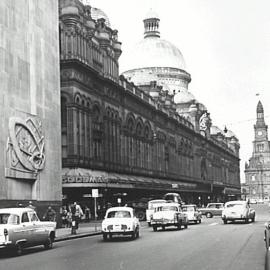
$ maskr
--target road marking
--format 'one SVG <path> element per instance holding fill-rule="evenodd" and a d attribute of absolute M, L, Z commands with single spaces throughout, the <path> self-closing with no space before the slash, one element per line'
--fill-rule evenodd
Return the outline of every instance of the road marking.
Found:
<path fill-rule="evenodd" d="M 216 222 L 214 223 L 212 223 L 207 226 L 212 226 L 220 224 Z"/>

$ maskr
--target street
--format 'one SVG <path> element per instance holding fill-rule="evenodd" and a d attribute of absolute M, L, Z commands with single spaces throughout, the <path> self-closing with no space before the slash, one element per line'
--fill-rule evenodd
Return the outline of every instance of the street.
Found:
<path fill-rule="evenodd" d="M 179 231 L 173 228 L 167 228 L 166 231 L 159 230 L 155 232 L 143 221 L 140 234 L 140 238 L 132 241 L 127 237 L 114 237 L 112 241 L 104 242 L 101 235 L 68 241 L 55 243 L 54 248 L 48 251 L 44 251 L 43 247 L 37 247 L 25 250 L 24 255 L 19 257 L 15 257 L 7 255 L 1 255 L 0 259 L 1 263 L 1 269 L 6 269 L 10 270 L 23 269 L 45 270 L 50 269 L 74 269 L 78 270 L 82 269 L 101 270 L 146 270 L 153 269 L 158 270 L 172 269 L 191 270 L 195 269 L 206 270 L 262 270 L 265 266 L 265 250 L 263 238 L 264 224 L 269 216 L 269 209 L 268 205 L 252 205 L 256 211 L 256 222 L 247 224 L 240 222 L 224 225 L 220 217 L 208 218 L 203 217 L 202 224 L 189 225 L 188 229 L 183 229 Z"/>

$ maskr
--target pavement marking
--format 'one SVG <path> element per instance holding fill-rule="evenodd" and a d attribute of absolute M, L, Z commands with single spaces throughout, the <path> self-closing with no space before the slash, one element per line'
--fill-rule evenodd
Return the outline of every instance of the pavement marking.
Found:
<path fill-rule="evenodd" d="M 212 226 L 220 224 L 216 222 L 214 223 L 212 223 L 207 226 Z"/>

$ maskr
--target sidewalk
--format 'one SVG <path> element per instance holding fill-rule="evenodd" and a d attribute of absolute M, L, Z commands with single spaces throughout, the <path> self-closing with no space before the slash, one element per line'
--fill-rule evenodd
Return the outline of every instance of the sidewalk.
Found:
<path fill-rule="evenodd" d="M 60 228 L 56 229 L 56 235 L 55 242 L 58 242 L 73 239 L 85 237 L 93 235 L 96 235 L 101 234 L 101 221 L 91 221 L 89 222 L 84 222 L 79 224 L 79 227 L 75 235 L 72 235 L 71 232 L 71 228 Z"/>

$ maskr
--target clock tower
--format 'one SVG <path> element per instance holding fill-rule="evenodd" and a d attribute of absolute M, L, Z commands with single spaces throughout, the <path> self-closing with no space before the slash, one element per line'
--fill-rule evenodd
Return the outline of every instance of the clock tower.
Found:
<path fill-rule="evenodd" d="M 261 158 L 263 154 L 264 156 L 264 153 L 269 153 L 268 131 L 268 127 L 265 123 L 264 118 L 264 110 L 261 101 L 259 101 L 257 105 L 256 116 L 257 114 L 256 124 L 254 125 L 255 139 L 253 142 L 253 154 L 256 156 L 260 156 Z"/>
<path fill-rule="evenodd" d="M 249 199 L 253 199 L 261 201 L 268 200 L 270 199 L 270 150 L 268 138 L 268 127 L 265 123 L 264 116 L 264 109 L 260 100 L 257 105 L 256 114 L 256 123 L 254 126 L 254 132 L 255 134 L 253 144 L 253 151 L 252 156 L 249 160 L 245 165 L 245 177 L 246 183 L 242 185 L 246 189 L 246 194 Z"/>

